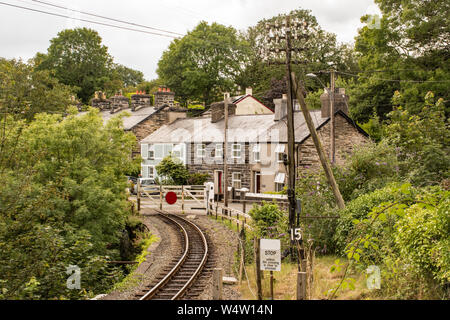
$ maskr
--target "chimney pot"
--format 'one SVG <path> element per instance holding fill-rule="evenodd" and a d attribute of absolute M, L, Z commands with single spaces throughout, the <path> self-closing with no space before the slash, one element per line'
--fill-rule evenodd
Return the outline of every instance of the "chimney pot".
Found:
<path fill-rule="evenodd" d="M 246 95 L 248 95 L 252 96 L 252 88 L 250 87 L 248 88 L 246 88 Z"/>

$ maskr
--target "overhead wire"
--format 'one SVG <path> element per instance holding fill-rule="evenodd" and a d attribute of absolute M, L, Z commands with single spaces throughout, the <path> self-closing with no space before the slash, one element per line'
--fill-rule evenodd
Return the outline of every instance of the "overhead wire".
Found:
<path fill-rule="evenodd" d="M 40 13 L 74 20 L 90 23 L 95 24 L 111 27 L 125 30 L 137 32 L 154 35 L 166 37 L 171 38 L 173 39 L 178 37 L 176 37 L 171 35 L 153 32 L 142 30 L 115 25 L 112 24 L 95 21 L 80 18 L 72 17 L 65 15 L 41 10 L 22 6 L 12 4 L 3 2 L 0 1 L 0 5 L 3 5 L 17 8 L 21 9 Z"/>
<path fill-rule="evenodd" d="M 181 36 L 183 36 L 183 34 L 166 30 L 148 26 L 131 22 L 108 17 L 88 12 L 74 9 L 55 4 L 49 2 L 37 0 L 33 0 L 31 1 L 35 2 L 62 9 L 87 15 L 112 21 L 121 23 L 135 26 L 153 30 Z"/>

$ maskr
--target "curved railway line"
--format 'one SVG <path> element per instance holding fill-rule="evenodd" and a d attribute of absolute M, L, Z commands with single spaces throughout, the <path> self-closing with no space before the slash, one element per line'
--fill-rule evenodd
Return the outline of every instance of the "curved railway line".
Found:
<path fill-rule="evenodd" d="M 136 299 L 143 300 L 175 300 L 183 298 L 198 279 L 204 270 L 207 262 L 210 251 L 208 244 L 207 238 L 196 224 L 190 221 L 175 215 L 163 213 L 159 210 L 159 217 L 165 220 L 168 224 L 172 226 L 179 232 L 180 238 L 178 250 L 180 257 L 172 259 L 168 267 L 164 268 L 165 273 L 156 278 L 154 285 L 148 287 L 149 290 L 136 295 Z M 199 293 L 202 289 L 195 289 L 194 293 Z"/>

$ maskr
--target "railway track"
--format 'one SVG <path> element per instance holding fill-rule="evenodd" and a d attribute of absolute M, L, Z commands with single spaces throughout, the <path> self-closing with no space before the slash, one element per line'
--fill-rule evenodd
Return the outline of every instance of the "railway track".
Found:
<path fill-rule="evenodd" d="M 208 247 L 208 242 L 205 236 L 198 226 L 192 222 L 178 216 L 170 214 L 166 214 L 160 211 L 159 216 L 176 229 L 180 235 L 180 258 L 174 258 L 169 265 L 164 269 L 165 273 L 156 278 L 156 284 L 149 286 L 149 290 L 136 295 L 139 300 L 173 300 L 182 299 L 199 278 L 206 265 L 210 251 Z M 197 288 L 195 292 L 199 293 L 202 290 Z"/>

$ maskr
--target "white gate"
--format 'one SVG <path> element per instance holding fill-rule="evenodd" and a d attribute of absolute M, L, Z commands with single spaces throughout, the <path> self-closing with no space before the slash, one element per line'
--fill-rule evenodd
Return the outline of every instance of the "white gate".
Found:
<path fill-rule="evenodd" d="M 192 212 L 201 210 L 206 211 L 205 190 L 205 186 L 201 185 L 173 186 L 160 185 L 154 185 L 150 186 L 145 186 L 141 187 L 138 197 L 140 200 L 141 208 L 150 208 L 175 212 Z M 167 203 L 165 198 L 168 192 L 176 193 L 177 201 L 171 205 Z"/>

